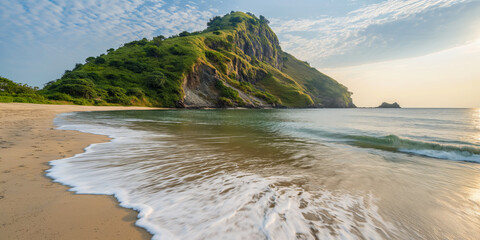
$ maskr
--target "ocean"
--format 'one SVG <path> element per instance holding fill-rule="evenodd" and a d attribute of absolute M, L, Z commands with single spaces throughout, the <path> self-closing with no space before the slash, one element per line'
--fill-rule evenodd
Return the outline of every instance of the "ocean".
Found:
<path fill-rule="evenodd" d="M 67 113 L 57 116 L 55 123 L 58 128 L 111 136 L 111 142 L 90 145 L 85 152 L 69 158 L 51 161 L 47 175 L 57 182 L 70 186 L 71 190 L 79 194 L 103 194 L 114 195 L 123 207 L 136 209 L 139 213 L 136 224 L 152 233 L 154 239 L 474 239 L 480 237 L 480 109 L 360 109 L 289 109 L 177 110 L 96 112 Z"/>

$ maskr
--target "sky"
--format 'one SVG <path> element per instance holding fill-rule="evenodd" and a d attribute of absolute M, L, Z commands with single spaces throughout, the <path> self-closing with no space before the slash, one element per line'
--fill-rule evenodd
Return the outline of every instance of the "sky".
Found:
<path fill-rule="evenodd" d="M 352 91 L 354 103 L 361 107 L 379 106 L 381 102 L 397 102 L 404 107 L 480 107 L 480 0 L 289 0 L 214 0 L 210 1 L 158 0 L 145 1 L 137 0 L 1 0 L 0 7 L 0 75 L 21 83 L 42 87 L 45 83 L 60 78 L 66 69 L 72 69 L 76 63 L 83 63 L 87 57 L 99 55 L 111 47 L 116 48 L 129 41 L 161 35 L 170 36 L 185 30 L 192 31 L 204 29 L 208 20 L 214 16 L 223 15 L 233 10 L 249 12 L 266 17 L 279 38 L 282 49 L 307 62 L 320 71 L 334 78 Z"/>

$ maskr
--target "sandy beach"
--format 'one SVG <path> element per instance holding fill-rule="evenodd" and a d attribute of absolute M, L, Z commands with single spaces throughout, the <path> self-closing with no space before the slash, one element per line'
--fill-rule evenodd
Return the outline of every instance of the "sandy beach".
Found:
<path fill-rule="evenodd" d="M 49 166 L 48 161 L 69 157 L 82 152 L 84 148 L 93 143 L 109 141 L 108 137 L 71 131 L 54 130 L 53 120 L 56 115 L 63 112 L 150 109 L 137 107 L 107 107 L 60 105 L 25 104 L 17 103 L 0 103 L 0 239 L 150 239 L 151 235 L 143 229 L 139 228 L 134 225 L 137 215 L 135 211 L 118 207 L 115 199 L 111 196 L 89 195 L 78 195 L 67 191 L 68 187 L 55 183 L 44 175 Z"/>

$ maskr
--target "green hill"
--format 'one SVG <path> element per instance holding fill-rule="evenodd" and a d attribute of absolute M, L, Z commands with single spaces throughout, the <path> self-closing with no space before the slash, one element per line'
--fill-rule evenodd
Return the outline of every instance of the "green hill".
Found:
<path fill-rule="evenodd" d="M 67 71 L 60 79 L 48 83 L 42 91 L 49 99 L 99 105 L 108 104 L 135 105 L 170 107 L 226 107 L 230 106 L 263 107 L 354 107 L 347 88 L 303 62 L 282 51 L 277 37 L 268 25 L 268 21 L 261 15 L 259 19 L 252 14 L 239 12 L 233 12 L 224 16 L 211 19 L 206 30 L 192 33 L 184 32 L 166 39 L 161 35 L 150 40 L 144 39 L 127 43 L 115 50 L 111 49 L 97 57 L 88 57 L 85 64 L 77 64 L 73 70 Z"/>
<path fill-rule="evenodd" d="M 24 84 L 19 84 L 12 81 L 6 78 L 0 77 L 0 102 L 11 102 L 34 103 L 50 103 L 50 101 L 40 94 L 37 89 Z"/>

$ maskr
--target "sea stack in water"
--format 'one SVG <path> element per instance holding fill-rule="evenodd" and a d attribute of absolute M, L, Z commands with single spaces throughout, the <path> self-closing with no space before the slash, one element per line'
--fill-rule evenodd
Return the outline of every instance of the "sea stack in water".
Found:
<path fill-rule="evenodd" d="M 72 71 L 68 71 L 58 80 L 48 83 L 43 91 L 47 98 L 64 101 L 72 101 L 79 104 L 94 104 L 101 105 L 110 104 L 197 108 L 208 107 L 333 107 L 338 108 L 355 107 L 351 98 L 351 94 L 346 87 L 312 67 L 306 62 L 297 59 L 281 49 L 277 36 L 268 25 L 269 21 L 262 16 L 258 18 L 250 13 L 232 12 L 222 17 L 215 17 L 209 21 L 205 30 L 191 33 L 183 32 L 178 35 L 167 38 L 158 35 L 151 40 L 144 39 L 127 43 L 117 49 L 109 49 L 106 54 L 87 58 L 85 64 L 77 64 Z"/>
<path fill-rule="evenodd" d="M 377 107 L 380 108 L 401 108 L 399 104 L 396 102 L 392 103 L 392 104 L 384 102 L 379 106 Z"/>

